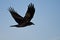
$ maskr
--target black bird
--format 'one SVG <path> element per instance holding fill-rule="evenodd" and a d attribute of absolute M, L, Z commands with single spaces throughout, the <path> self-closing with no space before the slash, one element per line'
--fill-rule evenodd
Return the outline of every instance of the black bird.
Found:
<path fill-rule="evenodd" d="M 20 16 L 11 6 L 9 9 L 9 11 L 14 19 L 18 24 L 16 25 L 10 26 L 13 27 L 23 27 L 33 25 L 35 24 L 31 22 L 32 17 L 33 18 L 35 11 L 34 4 L 30 3 L 28 6 L 27 12 L 26 13 L 24 17 Z"/>

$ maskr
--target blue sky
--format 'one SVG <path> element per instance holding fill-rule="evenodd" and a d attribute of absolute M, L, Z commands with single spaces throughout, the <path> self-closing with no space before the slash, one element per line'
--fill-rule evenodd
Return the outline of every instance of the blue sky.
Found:
<path fill-rule="evenodd" d="M 0 0 L 0 40 L 60 40 L 60 0 Z M 21 16 L 24 16 L 26 12 L 27 8 L 27 6 L 30 4 L 28 3 L 33 3 L 35 7 L 36 10 L 35 13 L 34 17 L 31 21 L 36 25 L 29 26 L 22 28 L 16 28 L 15 27 L 13 28 L 9 26 L 13 25 L 17 24 L 12 17 L 9 12 L 8 9 L 10 6 L 14 8 Z"/>

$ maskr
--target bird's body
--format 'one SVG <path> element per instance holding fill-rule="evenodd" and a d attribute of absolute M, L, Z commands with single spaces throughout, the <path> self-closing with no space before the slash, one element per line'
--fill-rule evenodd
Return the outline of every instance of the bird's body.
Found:
<path fill-rule="evenodd" d="M 29 23 L 25 23 L 23 26 L 23 24 L 19 24 L 11 26 L 12 27 L 25 27 L 31 25 L 35 25 L 31 22 L 27 22 Z"/>
<path fill-rule="evenodd" d="M 9 10 L 9 11 L 14 19 L 18 24 L 16 25 L 10 26 L 13 27 L 23 27 L 31 25 L 35 25 L 31 22 L 30 22 L 34 15 L 35 11 L 34 5 L 32 4 L 33 3 L 29 4 L 27 11 L 24 17 L 20 16 L 14 9 L 10 7 Z"/>

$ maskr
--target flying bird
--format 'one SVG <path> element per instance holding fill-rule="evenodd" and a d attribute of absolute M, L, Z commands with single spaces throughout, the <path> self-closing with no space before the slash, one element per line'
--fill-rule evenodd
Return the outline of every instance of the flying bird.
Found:
<path fill-rule="evenodd" d="M 32 17 L 33 18 L 35 11 L 34 4 L 30 3 L 28 6 L 27 11 L 24 17 L 23 17 L 17 13 L 14 9 L 14 8 L 11 7 L 8 9 L 14 19 L 18 24 L 16 25 L 10 26 L 13 27 L 24 27 L 32 25 L 33 25 L 35 24 L 31 22 Z"/>

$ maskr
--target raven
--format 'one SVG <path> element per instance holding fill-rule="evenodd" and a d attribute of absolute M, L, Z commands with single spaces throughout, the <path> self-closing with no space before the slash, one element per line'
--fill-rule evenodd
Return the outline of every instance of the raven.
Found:
<path fill-rule="evenodd" d="M 31 22 L 32 17 L 33 18 L 35 11 L 34 4 L 30 3 L 28 6 L 27 12 L 26 13 L 24 17 L 21 16 L 11 7 L 8 9 L 14 19 L 14 20 L 19 24 L 11 26 L 12 27 L 24 27 L 28 26 L 33 25 L 35 24 Z"/>

